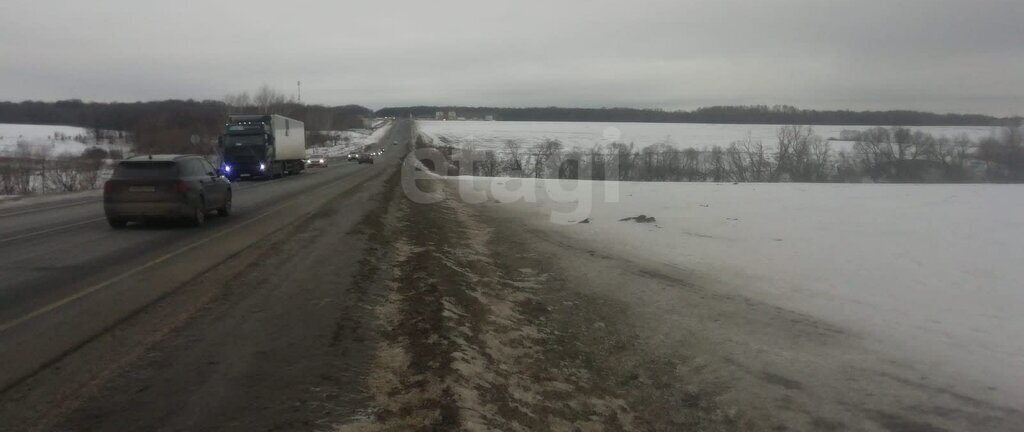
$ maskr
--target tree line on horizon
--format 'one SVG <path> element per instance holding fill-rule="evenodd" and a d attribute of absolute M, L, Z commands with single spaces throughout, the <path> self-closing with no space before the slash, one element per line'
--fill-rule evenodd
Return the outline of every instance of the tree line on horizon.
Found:
<path fill-rule="evenodd" d="M 1024 127 L 1004 127 L 997 134 L 975 141 L 963 134 L 953 137 L 937 136 L 903 127 L 875 127 L 858 133 L 851 149 L 835 149 L 809 125 L 786 125 L 778 127 L 775 142 L 764 142 L 748 137 L 725 146 L 716 145 L 702 148 L 678 148 L 666 142 L 639 147 L 632 143 L 616 142 L 585 148 L 566 148 L 558 139 L 548 139 L 529 147 L 513 139 L 507 140 L 502 148 L 478 149 L 472 141 L 455 147 L 440 139 L 419 135 L 418 146 L 440 149 L 454 168 L 450 175 L 502 176 L 544 178 L 633 181 L 794 182 L 904 182 L 909 183 L 1024 182 Z"/>
<path fill-rule="evenodd" d="M 978 114 L 944 114 L 907 110 L 867 111 L 839 110 L 808 110 L 786 105 L 745 105 L 741 106 L 715 106 L 700 108 L 693 111 L 626 108 L 579 108 L 545 107 L 508 108 L 492 107 L 436 106 L 390 107 L 376 111 L 379 117 L 399 117 L 434 118 L 436 112 L 446 112 L 455 111 L 459 118 L 478 119 L 493 116 L 494 120 L 511 121 L 617 122 L 688 123 L 837 125 L 899 126 L 1002 126 L 1021 123 L 1021 117 L 1003 118 Z"/>
<path fill-rule="evenodd" d="M 207 100 L 171 100 L 127 103 L 84 102 L 76 99 L 51 102 L 28 101 L 20 102 L 0 102 L 0 123 L 76 126 L 88 129 L 88 135 L 98 143 L 118 139 L 131 144 L 131 151 L 137 154 L 186 153 L 209 155 L 216 152 L 217 136 L 223 133 L 225 124 L 230 114 L 279 114 L 304 121 L 307 134 L 307 146 L 313 146 L 330 137 L 319 132 L 364 127 L 364 119 L 373 115 L 373 110 L 357 105 L 327 106 L 302 104 L 265 85 L 252 93 L 244 92 L 226 95 L 223 101 Z M 69 192 L 98 187 L 101 169 L 110 164 L 109 159 L 121 159 L 123 151 L 91 147 L 81 154 L 52 154 L 47 147 L 34 146 L 20 139 L 14 149 L 0 154 L 0 194 L 23 195 L 42 192 Z M 80 142 L 87 142 L 83 134 Z"/>
<path fill-rule="evenodd" d="M 0 123 L 56 125 L 75 126 L 88 129 L 97 137 L 105 130 L 117 130 L 129 134 L 138 153 L 212 153 L 211 145 L 222 132 L 229 114 L 275 113 L 298 119 L 304 122 L 308 131 L 339 130 L 363 127 L 363 119 L 373 115 L 373 110 L 357 105 L 328 106 L 300 104 L 284 97 L 278 92 L 265 86 L 252 94 L 243 92 L 226 96 L 223 101 L 211 100 L 170 100 L 143 102 L 85 102 L 75 99 L 52 102 L 33 101 L 13 102 L 0 102 Z M 193 143 L 192 136 L 198 136 L 201 143 L 198 147 Z"/>

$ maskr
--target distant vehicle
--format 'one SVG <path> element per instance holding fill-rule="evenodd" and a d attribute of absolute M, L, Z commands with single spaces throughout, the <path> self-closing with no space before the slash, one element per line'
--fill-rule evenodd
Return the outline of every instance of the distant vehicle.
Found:
<path fill-rule="evenodd" d="M 307 160 L 307 167 L 312 167 L 316 166 L 321 167 L 328 167 L 328 159 L 324 156 L 313 156 Z"/>
<path fill-rule="evenodd" d="M 229 216 L 232 206 L 232 190 L 230 181 L 204 157 L 196 155 L 151 155 L 128 158 L 118 163 L 110 180 L 105 183 L 103 197 L 104 209 L 109 225 L 116 229 L 124 228 L 128 222 L 162 218 L 184 218 L 196 226 L 202 225 L 208 213 L 215 211 L 222 216 Z"/>
<path fill-rule="evenodd" d="M 225 129 L 225 134 L 218 139 L 222 163 L 221 167 L 226 176 L 231 179 L 247 177 L 276 177 L 288 174 L 299 174 L 305 167 L 305 139 L 304 124 L 300 121 L 277 115 L 231 115 Z"/>
<path fill-rule="evenodd" d="M 347 157 L 347 161 L 357 161 L 359 155 L 356 153 L 349 153 Z"/>
<path fill-rule="evenodd" d="M 368 163 L 373 164 L 374 162 L 373 155 L 369 153 L 361 153 L 363 154 L 359 154 L 357 160 L 359 164 Z"/>
<path fill-rule="evenodd" d="M 397 145 L 399 144 L 398 140 L 394 140 L 392 143 L 392 145 Z"/>

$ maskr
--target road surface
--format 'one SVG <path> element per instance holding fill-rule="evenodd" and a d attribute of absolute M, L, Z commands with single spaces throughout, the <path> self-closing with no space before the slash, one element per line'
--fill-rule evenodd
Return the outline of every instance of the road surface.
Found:
<path fill-rule="evenodd" d="M 310 169 L 300 175 L 271 180 L 234 183 L 234 213 L 228 218 L 212 217 L 198 230 L 181 225 L 133 226 L 116 232 L 107 226 L 99 197 L 89 196 L 35 205 L 0 209 L 0 328 L 0 388 L 8 388 L 150 304 L 251 246 L 259 245 L 274 234 L 321 210 L 326 203 L 348 200 L 344 206 L 355 220 L 372 209 L 370 197 L 358 192 L 379 186 L 400 160 L 400 148 L 392 145 L 375 164 L 356 164 L 337 159 L 329 168 Z M 409 143 L 410 123 L 397 123 L 381 141 Z"/>
<path fill-rule="evenodd" d="M 429 175 L 413 184 L 437 203 L 421 204 L 405 195 L 413 168 L 400 164 L 401 151 L 391 148 L 375 166 L 336 163 L 330 168 L 279 181 L 242 183 L 236 193 L 236 214 L 225 221 L 214 217 L 204 228 L 160 227 L 113 231 L 106 227 L 95 202 L 1 211 L 0 351 L 6 390 L 0 393 L 0 430 L 80 431 L 295 430 L 376 431 L 405 430 L 520 430 L 893 431 L 1018 430 L 1024 418 L 1019 407 L 997 403 L 929 379 L 924 370 L 892 361 L 885 353 L 867 350 L 855 334 L 820 320 L 727 291 L 676 267 L 600 249 L 511 211 L 494 200 L 466 202 L 452 180 Z M 382 141 L 413 143 L 414 124 L 400 120 Z"/>

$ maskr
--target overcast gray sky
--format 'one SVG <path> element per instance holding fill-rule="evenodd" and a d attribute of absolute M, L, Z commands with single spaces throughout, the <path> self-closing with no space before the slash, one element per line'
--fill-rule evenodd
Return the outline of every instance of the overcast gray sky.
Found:
<path fill-rule="evenodd" d="M 303 101 L 325 104 L 355 103 L 373 107 L 420 104 L 511 106 L 624 106 L 684 109 L 723 104 L 788 104 L 811 108 L 889 109 L 901 108 L 1008 115 L 1024 114 L 1024 0 L 695 1 L 480 1 L 275 1 L 3 0 L 0 4 L 0 99 L 131 101 L 171 98 L 221 99 L 227 93 L 253 89 L 265 83 L 291 94 L 301 79 Z"/>

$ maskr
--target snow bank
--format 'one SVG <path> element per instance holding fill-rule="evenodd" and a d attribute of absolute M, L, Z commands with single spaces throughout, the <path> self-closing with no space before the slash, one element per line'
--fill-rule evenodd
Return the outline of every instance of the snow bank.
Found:
<path fill-rule="evenodd" d="M 480 191 L 498 190 L 502 203 L 517 195 L 529 197 L 498 207 L 606 250 L 679 266 L 728 289 L 850 328 L 873 344 L 926 370 L 940 370 L 999 391 L 1009 400 L 1024 400 L 1024 314 L 1024 222 L 1024 185 L 760 184 L 651 183 L 500 179 L 461 177 L 456 180 L 464 196 L 479 203 L 485 198 Z M 656 218 L 656 223 L 623 222 L 619 219 L 645 214 Z M 550 223 L 577 221 L 587 217 L 590 223 L 562 225 Z"/>
<path fill-rule="evenodd" d="M 128 147 L 122 138 L 116 138 L 113 144 L 106 140 L 97 141 L 91 131 L 84 128 L 71 126 L 12 124 L 0 124 L 0 155 L 12 155 L 15 151 L 19 142 L 27 143 L 34 154 L 56 156 L 66 153 L 78 155 L 88 148 L 98 146 L 107 150 L 114 149 L 124 150 Z M 113 131 L 103 131 L 109 133 Z"/>
<path fill-rule="evenodd" d="M 575 147 L 587 149 L 599 144 L 608 144 L 612 142 L 634 143 L 639 147 L 660 143 L 668 143 L 679 148 L 702 148 L 717 145 L 724 147 L 735 141 L 744 140 L 749 136 L 766 144 L 775 145 L 778 125 L 750 124 L 704 124 L 646 123 L 560 122 L 439 121 L 417 121 L 420 132 L 432 138 L 437 145 L 451 145 L 457 147 L 475 146 L 480 149 L 503 149 L 507 140 L 515 140 L 526 149 L 542 143 L 548 139 L 557 139 L 568 149 Z M 963 133 L 975 140 L 990 136 L 995 132 L 991 127 L 924 126 L 910 128 L 939 136 L 953 137 Z M 815 132 L 825 139 L 836 138 L 831 144 L 836 151 L 852 147 L 852 141 L 838 141 L 843 130 L 863 131 L 871 126 L 813 126 Z"/>
<path fill-rule="evenodd" d="M 342 157 L 346 156 L 350 153 L 358 151 L 367 145 L 374 144 L 384 137 L 390 127 L 390 124 L 378 128 L 372 131 L 365 129 L 358 129 L 339 131 L 325 131 L 321 133 L 335 135 L 338 137 L 338 144 L 332 146 L 308 148 L 306 151 L 307 156 L 322 155 L 329 157 Z"/>
<path fill-rule="evenodd" d="M 100 199 L 102 196 L 102 189 L 94 189 L 83 191 L 42 195 L 32 195 L 28 196 L 18 195 L 0 195 L 0 210 L 10 210 L 25 207 L 43 204 L 59 204 L 72 201 L 91 199 Z"/>

